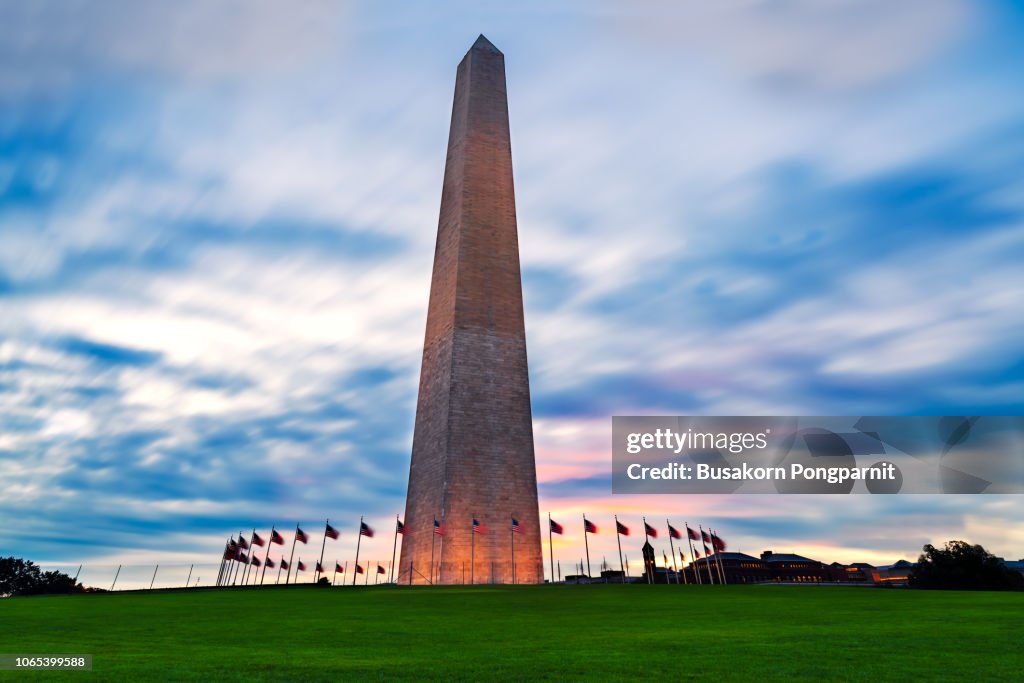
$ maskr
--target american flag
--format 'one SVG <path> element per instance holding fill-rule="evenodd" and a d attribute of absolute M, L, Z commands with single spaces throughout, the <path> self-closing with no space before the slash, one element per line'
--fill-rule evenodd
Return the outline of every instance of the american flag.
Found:
<path fill-rule="evenodd" d="M 343 566 L 336 562 L 335 568 L 335 572 L 339 572 L 344 573 L 345 569 Z"/>
<path fill-rule="evenodd" d="M 280 568 L 285 570 L 289 570 L 289 565 L 287 561 L 282 558 Z"/>
<path fill-rule="evenodd" d="M 377 573 L 380 574 L 384 574 L 387 572 L 386 571 L 383 566 L 382 566 L 378 564 L 377 567 Z"/>
<path fill-rule="evenodd" d="M 258 535 L 259 534 L 254 533 L 252 539 L 252 544 L 262 547 L 265 546 L 266 542 L 263 538 Z"/>
<path fill-rule="evenodd" d="M 261 563 L 259 559 L 254 555 L 253 555 L 250 560 L 250 564 L 257 567 L 261 565 Z"/>
<path fill-rule="evenodd" d="M 712 544 L 716 552 L 724 552 L 726 549 L 726 544 L 725 540 L 713 533 L 712 536 Z"/>
<path fill-rule="evenodd" d="M 265 566 L 268 568 L 273 568 L 276 566 L 274 561 L 270 558 L 269 557 L 266 559 Z"/>
<path fill-rule="evenodd" d="M 561 535 L 563 534 L 564 530 L 563 526 L 553 520 L 549 520 L 550 530 L 553 533 Z"/>
<path fill-rule="evenodd" d="M 285 541 L 282 535 L 275 531 L 277 530 L 272 530 L 270 539 L 271 543 L 280 545 L 284 545 Z"/>
<path fill-rule="evenodd" d="M 474 518 L 472 521 L 472 529 L 473 533 L 483 534 L 487 532 L 484 525 Z"/>
<path fill-rule="evenodd" d="M 520 523 L 514 518 L 510 521 L 512 522 L 511 529 L 513 533 L 521 533 L 522 529 Z"/>
<path fill-rule="evenodd" d="M 620 522 L 616 521 L 616 530 L 617 534 L 629 536 L 630 534 L 629 528 Z"/>
<path fill-rule="evenodd" d="M 670 524 L 668 526 L 668 530 L 671 538 L 676 539 L 681 539 L 682 537 L 681 533 Z"/>
<path fill-rule="evenodd" d="M 300 559 L 297 564 L 297 571 L 302 572 L 300 571 L 305 571 L 307 567 L 306 566 Z"/>
<path fill-rule="evenodd" d="M 374 532 L 372 528 L 368 526 L 365 522 L 361 522 L 360 525 L 360 532 L 359 532 L 361 536 L 372 537 L 374 536 Z"/>
<path fill-rule="evenodd" d="M 700 540 L 700 538 L 696 531 L 693 530 L 686 525 L 686 529 L 689 540 Z"/>
<path fill-rule="evenodd" d="M 248 544 L 242 536 L 240 534 L 237 544 L 239 548 L 246 549 L 249 547 Z"/>
<path fill-rule="evenodd" d="M 706 531 L 701 530 L 702 542 L 708 544 L 712 543 L 711 542 L 711 540 Z"/>
<path fill-rule="evenodd" d="M 404 523 L 400 520 L 396 520 L 396 529 L 397 533 L 404 536 L 405 532 L 405 527 Z"/>
<path fill-rule="evenodd" d="M 357 564 L 355 568 L 355 572 L 358 574 L 363 574 L 364 572 L 362 566 Z"/>
<path fill-rule="evenodd" d="M 296 540 L 305 544 L 308 542 L 308 536 L 301 528 L 297 527 L 296 530 Z"/>
<path fill-rule="evenodd" d="M 328 523 L 326 523 L 325 536 L 332 539 L 338 539 L 340 534 L 337 530 Z"/>
<path fill-rule="evenodd" d="M 438 520 L 435 517 L 434 522 L 434 529 L 433 533 L 442 537 L 444 534 L 443 528 Z"/>
<path fill-rule="evenodd" d="M 318 573 L 325 573 L 325 571 L 322 566 L 320 562 L 316 563 L 315 571 Z"/>
<path fill-rule="evenodd" d="M 585 533 L 597 534 L 598 530 L 597 526 L 593 523 L 585 518 L 584 520 Z"/>
<path fill-rule="evenodd" d="M 657 530 L 653 527 L 648 524 L 649 523 L 644 522 L 645 534 L 653 538 L 657 538 Z"/>

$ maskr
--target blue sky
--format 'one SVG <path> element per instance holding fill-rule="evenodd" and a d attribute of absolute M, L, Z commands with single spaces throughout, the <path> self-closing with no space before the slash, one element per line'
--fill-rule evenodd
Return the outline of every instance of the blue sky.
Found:
<path fill-rule="evenodd" d="M 832 2 L 636 3 L 316 3 L 210 2 L 0 3 L 0 551 L 54 563 L 207 559 L 233 531 L 340 520 L 339 557 L 349 557 L 362 513 L 383 528 L 404 505 L 413 415 L 455 66 L 481 31 L 506 53 L 542 512 L 571 519 L 584 510 L 607 526 L 612 514 L 706 520 L 738 549 L 798 550 L 828 560 L 883 562 L 916 555 L 922 543 L 965 537 L 1010 558 L 1024 556 L 1024 501 L 1018 497 L 620 497 L 609 494 L 611 414 L 1020 414 L 1024 405 L 1024 183 L 1023 13 L 1013 3 L 836 1 Z M 572 557 L 581 539 L 571 533 L 556 551 Z M 596 553 L 614 548 L 614 538 L 601 536 Z"/>

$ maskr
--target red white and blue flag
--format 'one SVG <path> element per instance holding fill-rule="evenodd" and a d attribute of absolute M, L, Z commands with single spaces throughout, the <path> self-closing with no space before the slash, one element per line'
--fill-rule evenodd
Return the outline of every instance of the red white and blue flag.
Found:
<path fill-rule="evenodd" d="M 247 549 L 249 546 L 247 542 L 245 541 L 244 537 L 240 536 L 237 542 L 238 547 L 243 549 Z"/>
<path fill-rule="evenodd" d="M 252 537 L 252 544 L 262 547 L 265 546 L 266 542 L 263 538 L 258 535 L 259 534 L 254 533 Z"/>
<path fill-rule="evenodd" d="M 386 571 L 383 566 L 382 566 L 378 564 L 377 567 L 377 574 L 384 574 L 387 572 Z"/>
<path fill-rule="evenodd" d="M 297 572 L 305 571 L 307 567 L 306 566 L 300 559 L 297 564 Z"/>
<path fill-rule="evenodd" d="M 628 536 L 631 534 L 629 528 L 620 522 L 616 521 L 616 530 L 617 534 Z"/>
<path fill-rule="evenodd" d="M 338 539 L 340 534 L 337 530 L 328 523 L 326 523 L 325 536 L 332 539 Z"/>
<path fill-rule="evenodd" d="M 289 563 L 285 560 L 282 557 L 280 568 L 286 570 L 290 569 L 289 568 Z"/>
<path fill-rule="evenodd" d="M 336 562 L 335 571 L 336 572 L 344 573 L 345 569 L 343 566 Z"/>
<path fill-rule="evenodd" d="M 598 534 L 598 527 L 593 523 L 585 518 L 584 520 L 585 533 Z"/>
<path fill-rule="evenodd" d="M 360 525 L 360 532 L 359 532 L 361 536 L 372 537 L 374 536 L 374 532 L 372 528 L 368 526 L 365 522 L 361 522 Z"/>
<path fill-rule="evenodd" d="M 433 532 L 436 535 L 443 536 L 444 534 L 443 528 L 439 521 L 435 517 L 433 524 L 434 527 Z"/>
<path fill-rule="evenodd" d="M 272 530 L 270 539 L 271 543 L 280 545 L 284 545 L 285 541 L 282 535 L 275 531 L 277 530 Z"/>
<path fill-rule="evenodd" d="M 315 571 L 318 573 L 325 573 L 325 571 L 322 566 L 320 562 L 316 563 Z"/>
<path fill-rule="evenodd" d="M 356 573 L 359 574 L 363 574 L 364 570 L 362 566 L 357 564 L 355 568 Z"/>
<path fill-rule="evenodd" d="M 709 536 L 706 532 L 702 530 L 701 533 L 703 543 L 710 544 L 711 540 Z"/>
<path fill-rule="evenodd" d="M 400 520 L 396 520 L 396 532 L 401 535 L 405 536 L 405 527 L 404 523 Z"/>
<path fill-rule="evenodd" d="M 472 529 L 473 533 L 484 534 L 486 533 L 486 529 L 484 525 L 478 520 L 474 518 L 472 521 Z"/>
<path fill-rule="evenodd" d="M 296 540 L 305 544 L 308 542 L 308 536 L 301 528 L 297 527 L 296 530 Z"/>
<path fill-rule="evenodd" d="M 274 561 L 270 558 L 269 557 L 266 559 L 265 566 L 268 568 L 274 568 L 276 565 Z"/>
<path fill-rule="evenodd" d="M 686 529 L 689 540 L 700 540 L 700 538 L 696 531 L 693 530 L 686 525 Z"/>
<path fill-rule="evenodd" d="M 681 533 L 670 524 L 669 523 L 668 528 L 670 537 L 674 539 L 681 539 L 682 537 Z"/>
<path fill-rule="evenodd" d="M 726 544 L 725 540 L 713 533 L 711 537 L 713 547 L 716 552 L 724 552 L 726 549 Z"/>
<path fill-rule="evenodd" d="M 257 567 L 261 565 L 261 561 L 255 555 L 253 556 L 252 556 L 250 560 L 250 564 Z"/>
<path fill-rule="evenodd" d="M 512 522 L 511 527 L 513 533 L 521 533 L 522 529 L 520 523 L 514 518 L 510 521 Z"/>
<path fill-rule="evenodd" d="M 657 530 L 646 522 L 644 522 L 645 531 L 645 535 L 647 535 L 653 538 L 657 538 Z"/>
<path fill-rule="evenodd" d="M 563 534 L 564 530 L 563 526 L 553 520 L 549 520 L 550 532 L 561 535 Z"/>

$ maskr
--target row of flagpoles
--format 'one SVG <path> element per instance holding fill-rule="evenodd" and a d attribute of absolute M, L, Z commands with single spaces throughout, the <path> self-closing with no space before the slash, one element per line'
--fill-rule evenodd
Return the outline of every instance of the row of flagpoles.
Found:
<path fill-rule="evenodd" d="M 264 585 L 266 569 L 278 567 L 275 583 L 279 583 L 282 571 L 286 570 L 285 583 L 290 584 L 293 566 L 296 576 L 307 568 L 301 559 L 293 565 L 296 543 L 308 544 L 309 537 L 297 523 L 288 561 L 282 556 L 277 564 L 270 556 L 271 545 L 285 545 L 285 539 L 273 526 L 267 539 L 261 536 L 253 529 L 248 541 L 242 533 L 226 542 L 216 586 L 257 584 Z M 705 530 L 698 524 L 698 531 L 683 523 L 690 552 L 692 572 L 697 583 L 705 582 L 695 561 L 701 559 L 701 552 L 693 547 L 696 540 L 703 549 L 708 583 L 725 583 L 725 574 L 719 554 L 726 549 L 725 541 L 711 529 Z M 666 519 L 673 569 L 677 583 L 681 572 L 685 582 L 690 582 L 685 572 L 686 554 L 679 548 L 679 558 L 683 568 L 682 573 L 676 565 L 674 540 L 682 540 L 683 534 Z M 339 532 L 327 519 L 325 525 L 321 553 L 314 570 L 314 584 L 326 573 L 323 562 L 327 539 L 339 539 Z M 352 584 L 356 585 L 357 575 L 367 573 L 358 561 L 362 537 L 374 537 L 375 531 L 360 517 Z M 587 577 L 591 576 L 589 535 L 599 533 L 599 527 L 582 514 Z M 630 528 L 615 517 L 615 529 L 623 583 L 627 575 L 621 544 L 621 536 L 630 536 Z M 564 535 L 565 527 L 552 519 L 549 512 L 549 551 L 551 567 L 551 580 L 555 581 L 555 564 L 553 548 L 553 534 Z M 475 535 L 488 533 L 486 527 L 474 516 L 471 522 L 471 572 L 470 583 L 474 582 Z M 398 536 L 407 533 L 404 524 L 396 515 L 390 582 L 394 582 L 394 570 Z M 514 517 L 510 517 L 510 527 L 513 579 L 515 584 L 515 535 L 522 532 L 522 527 Z M 433 522 L 430 577 L 433 582 L 434 540 L 445 535 L 445 527 L 435 518 Z M 645 541 L 658 537 L 659 530 L 643 519 Z M 338 573 L 345 573 L 348 566 L 335 561 L 331 584 L 335 582 Z M 648 582 L 653 582 L 653 568 L 644 567 Z M 377 576 L 389 573 L 378 562 L 376 569 Z M 263 560 L 257 556 L 256 547 L 266 547 Z"/>
<path fill-rule="evenodd" d="M 689 527 L 688 523 L 684 523 L 692 563 L 694 578 L 697 583 L 703 583 L 703 578 L 699 572 L 699 568 L 693 561 L 701 559 L 701 553 L 694 548 L 693 542 L 698 540 L 703 548 L 708 583 L 718 583 L 725 583 L 725 572 L 719 554 L 727 549 L 725 541 L 712 530 L 705 531 L 702 526 L 698 525 L 699 532 Z M 619 520 L 615 515 L 615 527 L 622 579 L 625 583 L 627 574 L 621 547 L 621 536 L 630 536 L 630 528 Z M 587 578 L 591 577 L 591 571 L 588 536 L 599 532 L 598 527 L 583 514 L 582 519 L 585 545 Z M 673 571 L 678 584 L 680 572 L 676 565 L 674 540 L 682 540 L 683 534 L 666 519 Z M 549 512 L 549 549 L 552 581 L 555 575 L 554 571 L 553 534 L 564 535 L 564 527 L 552 519 Z M 657 528 L 649 524 L 644 516 L 643 521 L 645 541 L 658 537 L 659 532 Z M 685 571 L 686 557 L 681 547 L 679 557 L 684 570 L 682 574 L 685 582 L 689 581 Z M 653 567 L 645 567 L 645 574 L 648 582 L 653 582 Z"/>

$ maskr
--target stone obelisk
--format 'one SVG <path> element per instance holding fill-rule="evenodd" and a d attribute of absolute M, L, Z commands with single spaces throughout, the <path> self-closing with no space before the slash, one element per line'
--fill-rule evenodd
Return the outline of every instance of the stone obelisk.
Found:
<path fill-rule="evenodd" d="M 402 583 L 543 583 L 543 564 L 511 156 L 504 55 L 481 34 L 458 66 L 427 318 L 398 581 Z M 474 517 L 487 531 L 473 534 Z M 512 535 L 513 518 L 522 532 Z M 442 533 L 435 533 L 435 518 Z"/>

